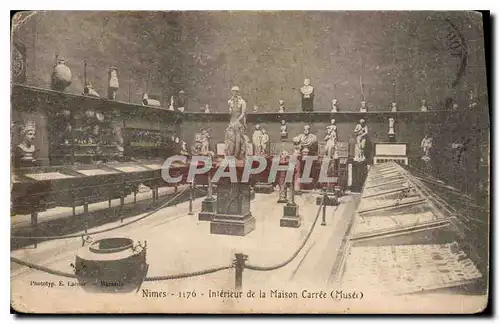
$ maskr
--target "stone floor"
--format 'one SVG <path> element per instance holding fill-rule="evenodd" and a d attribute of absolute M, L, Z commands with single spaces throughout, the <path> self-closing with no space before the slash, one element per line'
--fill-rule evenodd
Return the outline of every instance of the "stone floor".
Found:
<path fill-rule="evenodd" d="M 338 250 L 353 216 L 359 197 L 354 194 L 342 198 L 339 207 L 327 207 L 326 226 L 321 226 L 321 214 L 309 239 L 301 251 L 290 263 L 279 269 L 271 271 L 255 271 L 247 269 L 243 272 L 243 298 L 209 298 L 210 291 L 235 289 L 235 277 L 233 269 L 187 279 L 151 282 L 144 282 L 139 292 L 117 294 L 103 293 L 89 293 L 79 287 L 70 287 L 66 279 L 26 268 L 11 262 L 12 305 L 19 311 L 44 312 L 149 312 L 157 313 L 170 312 L 180 313 L 189 312 L 261 312 L 316 313 L 349 312 L 362 310 L 381 302 L 379 296 L 375 299 L 365 296 L 363 300 L 340 300 L 329 298 L 302 298 L 302 291 L 330 293 L 336 289 L 327 284 L 335 261 Z M 217 235 L 210 234 L 210 222 L 198 221 L 202 198 L 194 201 L 194 215 L 188 215 L 188 202 L 165 208 L 145 219 L 126 227 L 93 236 L 95 240 L 106 237 L 123 236 L 142 241 L 147 240 L 147 260 L 150 265 L 148 276 L 157 276 L 202 270 L 207 268 L 230 265 L 236 251 L 248 255 L 248 263 L 263 266 L 279 264 L 290 258 L 301 244 L 311 228 L 318 212 L 313 192 L 296 197 L 303 223 L 300 228 L 279 227 L 279 221 L 283 211 L 283 204 L 277 204 L 277 192 L 270 194 L 258 194 L 252 203 L 251 210 L 256 219 L 256 229 L 244 237 Z M 82 243 L 81 237 L 40 243 L 36 249 L 29 248 L 13 251 L 11 256 L 71 273 L 70 265 Z M 271 291 L 296 292 L 299 298 L 271 298 Z M 51 288 L 31 285 L 31 281 L 50 281 L 58 285 L 60 280 L 64 285 Z M 151 298 L 142 296 L 142 290 L 168 293 L 165 298 Z M 415 302 L 406 297 L 397 301 L 411 307 Z M 246 298 L 248 291 L 255 291 L 255 298 Z M 111 223 L 98 228 L 114 227 L 117 223 Z M 429 307 L 436 306 L 436 301 L 427 303 Z M 261 291 L 266 294 L 265 298 L 260 298 Z M 187 292 L 196 294 L 188 297 Z"/>

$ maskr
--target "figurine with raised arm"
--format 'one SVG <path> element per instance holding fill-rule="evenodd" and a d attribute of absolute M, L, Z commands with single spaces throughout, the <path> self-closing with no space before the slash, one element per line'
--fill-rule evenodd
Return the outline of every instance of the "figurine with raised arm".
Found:
<path fill-rule="evenodd" d="M 243 98 L 239 94 L 239 87 L 235 86 L 231 88 L 232 96 L 228 101 L 230 117 L 230 123 L 225 132 L 225 156 L 232 156 L 239 160 L 245 159 L 246 153 L 246 145 L 244 136 L 246 129 L 246 103 Z"/>
<path fill-rule="evenodd" d="M 360 119 L 359 124 L 357 124 L 354 130 L 354 135 L 356 136 L 356 140 L 354 161 L 360 162 L 364 162 L 366 159 L 365 152 L 366 142 L 368 134 L 368 128 L 364 119 Z"/>
<path fill-rule="evenodd" d="M 309 79 L 305 79 L 304 81 L 304 85 L 300 88 L 301 93 L 302 103 L 302 110 L 305 112 L 311 112 L 313 111 L 314 91 L 314 87 L 310 85 L 310 81 Z"/>

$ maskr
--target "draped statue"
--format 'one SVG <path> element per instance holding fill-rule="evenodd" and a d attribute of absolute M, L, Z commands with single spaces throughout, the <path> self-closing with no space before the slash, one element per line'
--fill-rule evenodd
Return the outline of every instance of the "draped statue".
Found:
<path fill-rule="evenodd" d="M 368 132 L 368 128 L 366 124 L 364 119 L 360 119 L 359 124 L 357 124 L 354 130 L 354 133 L 356 137 L 356 140 L 354 161 L 361 162 L 365 161 L 366 159 L 365 153 L 366 143 Z"/>
<path fill-rule="evenodd" d="M 231 90 L 232 96 L 228 101 L 230 117 L 230 123 L 226 129 L 225 134 L 225 156 L 232 156 L 239 160 L 245 159 L 246 154 L 246 144 L 244 136 L 246 129 L 246 122 L 245 117 L 246 107 L 246 103 L 240 95 L 239 97 L 239 88 L 235 86 Z"/>
<path fill-rule="evenodd" d="M 337 128 L 335 119 L 332 119 L 330 125 L 326 127 L 326 135 L 324 139 L 326 141 L 325 148 L 324 156 L 325 156 L 331 159 L 335 159 L 338 158 L 337 153 Z"/>

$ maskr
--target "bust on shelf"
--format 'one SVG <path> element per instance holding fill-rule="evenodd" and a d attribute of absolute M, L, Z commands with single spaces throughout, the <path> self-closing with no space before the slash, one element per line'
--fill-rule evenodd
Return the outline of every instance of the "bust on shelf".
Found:
<path fill-rule="evenodd" d="M 32 121 L 27 121 L 25 125 L 21 129 L 20 135 L 22 136 L 22 140 L 20 144 L 17 145 L 15 155 L 15 167 L 31 167 L 36 166 L 36 160 L 35 156 L 36 152 L 36 148 L 34 144 L 36 133 L 36 124 Z"/>
<path fill-rule="evenodd" d="M 367 112 L 367 107 L 365 99 L 364 101 L 363 99 L 360 103 L 361 107 L 360 105 L 359 112 Z"/>
<path fill-rule="evenodd" d="M 298 136 L 297 138 L 301 147 L 301 150 L 308 149 L 308 153 L 312 155 L 316 155 L 318 151 L 318 141 L 316 135 L 312 134 L 311 133 L 311 127 L 310 125 L 306 125 L 305 124 L 303 133 L 299 135 Z"/>
<path fill-rule="evenodd" d="M 304 81 L 304 85 L 300 88 L 302 100 L 302 110 L 305 112 L 311 112 L 313 111 L 314 91 L 314 87 L 310 85 L 310 81 L 309 79 L 305 79 Z"/>

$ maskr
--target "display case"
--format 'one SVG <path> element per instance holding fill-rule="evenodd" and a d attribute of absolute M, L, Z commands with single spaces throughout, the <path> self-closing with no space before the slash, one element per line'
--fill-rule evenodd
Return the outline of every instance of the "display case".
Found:
<path fill-rule="evenodd" d="M 484 294 L 486 274 L 488 270 L 488 256 L 483 251 L 488 251 L 487 228 L 487 210 L 475 205 L 471 200 L 464 200 L 454 188 L 448 187 L 438 180 L 427 176 L 415 169 L 392 162 L 375 165 L 370 169 L 352 225 L 347 235 L 345 249 L 339 252 L 339 265 L 334 275 L 334 282 L 342 287 L 370 289 L 390 294 L 422 293 L 443 289 L 460 289 Z"/>

